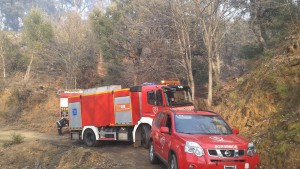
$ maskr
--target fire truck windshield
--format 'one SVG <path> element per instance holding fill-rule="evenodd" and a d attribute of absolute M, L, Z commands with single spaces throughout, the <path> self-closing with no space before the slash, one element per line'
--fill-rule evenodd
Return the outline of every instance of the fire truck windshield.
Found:
<path fill-rule="evenodd" d="M 165 88 L 164 87 L 164 92 L 166 100 L 167 105 L 170 106 L 181 106 L 192 105 L 191 92 L 189 87 L 187 86 L 179 86 L 171 85 Z"/>

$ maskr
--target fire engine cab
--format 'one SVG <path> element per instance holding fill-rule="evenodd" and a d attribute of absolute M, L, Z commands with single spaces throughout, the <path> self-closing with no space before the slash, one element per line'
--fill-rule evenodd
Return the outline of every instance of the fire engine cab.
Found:
<path fill-rule="evenodd" d="M 163 81 L 158 85 L 151 83 L 146 83 L 141 85 L 123 89 L 118 85 L 107 86 L 83 90 L 84 91 L 68 98 L 68 113 L 69 129 L 71 133 L 71 139 L 82 140 L 88 146 L 95 146 L 104 141 L 130 141 L 134 142 L 134 146 L 141 146 L 148 148 L 150 144 L 150 132 L 154 115 L 163 110 L 193 110 L 194 108 L 192 101 L 190 88 L 185 85 L 181 85 L 176 81 Z"/>

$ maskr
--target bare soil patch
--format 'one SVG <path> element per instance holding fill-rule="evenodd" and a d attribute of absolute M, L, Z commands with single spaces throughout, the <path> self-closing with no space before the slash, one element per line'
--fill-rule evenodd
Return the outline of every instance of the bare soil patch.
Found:
<path fill-rule="evenodd" d="M 141 148 L 134 148 L 132 144 L 123 142 L 114 142 L 106 143 L 98 147 L 89 148 L 84 145 L 79 141 L 71 141 L 69 134 L 65 132 L 64 136 L 58 136 L 56 132 L 42 133 L 38 131 L 29 131 L 25 129 L 11 128 L 0 128 L 0 168 L 14 169 L 16 168 L 29 169 L 34 168 L 38 169 L 45 168 L 83 168 L 106 169 L 110 168 L 117 169 L 135 169 L 133 168 L 140 169 L 140 168 L 147 169 L 164 169 L 167 167 L 163 164 L 157 165 L 151 165 L 148 159 L 148 150 Z M 17 134 L 24 137 L 24 141 L 19 144 L 15 144 L 5 147 L 3 143 L 12 139 L 12 134 Z"/>

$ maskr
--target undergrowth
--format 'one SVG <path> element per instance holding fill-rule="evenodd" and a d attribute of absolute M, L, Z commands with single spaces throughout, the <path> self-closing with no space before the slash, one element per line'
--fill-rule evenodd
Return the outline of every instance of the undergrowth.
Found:
<path fill-rule="evenodd" d="M 224 101 L 217 107 L 218 112 L 222 111 L 222 116 L 235 128 L 239 128 L 242 134 L 251 140 L 255 142 L 258 150 L 263 168 L 287 168 L 296 169 L 300 168 L 300 108 L 300 64 L 294 64 L 299 63 L 300 59 L 298 56 L 289 56 L 289 58 L 281 58 L 286 56 L 276 57 L 272 58 L 268 53 L 263 58 L 257 61 L 256 67 L 245 76 L 242 77 L 244 81 L 237 81 L 234 90 L 228 91 L 228 93 L 224 92 L 223 96 L 228 96 L 225 98 L 220 98 Z"/>
<path fill-rule="evenodd" d="M 14 133 L 11 135 L 11 139 L 9 141 L 5 141 L 3 144 L 3 147 L 7 147 L 17 144 L 23 143 L 25 138 L 25 137 L 19 134 Z"/>

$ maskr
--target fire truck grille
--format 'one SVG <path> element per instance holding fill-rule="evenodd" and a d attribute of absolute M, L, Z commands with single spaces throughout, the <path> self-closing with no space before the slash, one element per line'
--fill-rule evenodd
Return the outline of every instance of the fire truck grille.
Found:
<path fill-rule="evenodd" d="M 213 149 L 209 149 L 208 152 L 210 156 L 225 157 L 231 158 L 234 157 L 239 157 L 244 156 L 244 150 L 225 150 Z"/>

